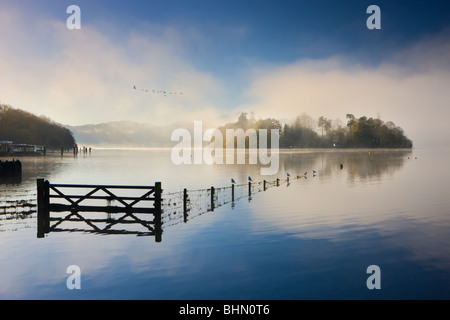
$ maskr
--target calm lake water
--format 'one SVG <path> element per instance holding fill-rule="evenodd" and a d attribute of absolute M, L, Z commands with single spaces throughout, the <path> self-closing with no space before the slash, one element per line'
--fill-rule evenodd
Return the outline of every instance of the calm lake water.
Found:
<path fill-rule="evenodd" d="M 170 150 L 94 150 L 90 154 L 22 158 L 23 176 L 20 183 L 0 182 L 0 299 L 9 299 L 279 299 L 450 299 L 450 197 L 448 183 L 450 179 L 450 150 L 289 150 L 280 154 L 280 170 L 277 176 L 259 176 L 259 165 L 173 165 L 170 159 Z M 153 185 L 157 181 L 162 182 L 164 203 L 162 242 L 156 242 L 154 236 L 137 236 L 132 234 L 102 235 L 86 232 L 51 232 L 44 238 L 37 238 L 36 178 L 47 178 L 51 183 L 129 185 Z M 69 265 L 78 265 L 81 271 L 81 290 L 69 290 L 66 285 Z M 369 276 L 366 269 L 373 264 L 379 266 L 381 289 L 369 290 L 366 283 Z M 186 223 L 180 210 L 180 195 L 184 188 L 188 188 L 191 210 Z M 217 188 L 216 208 L 212 212 L 209 202 L 211 185 Z M 230 178 L 236 179 L 236 201 L 231 203 Z M 247 176 L 254 179 L 252 195 L 248 196 Z M 262 179 L 268 180 L 268 190 L 262 191 Z M 281 180 L 278 187 L 273 183 L 277 177 Z M 285 180 L 287 171 L 291 176 L 289 183 Z M 87 225 L 81 225 L 88 231 L 93 229 Z"/>

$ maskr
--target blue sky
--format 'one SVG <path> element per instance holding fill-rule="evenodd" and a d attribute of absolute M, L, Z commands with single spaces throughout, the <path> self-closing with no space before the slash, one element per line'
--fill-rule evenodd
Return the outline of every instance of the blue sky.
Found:
<path fill-rule="evenodd" d="M 93 0 L 76 2 L 83 10 L 83 23 L 96 25 L 107 20 L 126 34 L 130 29 L 138 29 L 145 22 L 180 28 L 194 28 L 203 34 L 208 40 L 201 55 L 209 61 L 216 62 L 228 57 L 243 59 L 254 58 L 266 61 L 289 62 L 302 58 L 321 58 L 333 55 L 347 55 L 364 61 L 371 60 L 378 62 L 389 55 L 390 51 L 411 44 L 421 37 L 441 31 L 450 25 L 450 4 L 446 1 L 407 1 L 403 0 L 377 1 L 350 0 L 326 1 L 220 0 L 138 1 L 100 1 Z M 365 22 L 369 15 L 365 12 L 367 7 L 372 4 L 377 4 L 382 10 L 382 30 L 374 32 L 365 28 Z M 57 7 L 47 0 L 46 9 L 52 16 L 61 18 L 61 11 L 74 1 L 62 1 Z M 190 45 L 202 46 L 201 42 Z"/>
<path fill-rule="evenodd" d="M 223 116 L 243 111 L 254 112 L 256 116 L 290 119 L 304 112 L 314 117 L 340 118 L 345 122 L 345 114 L 378 116 L 402 126 L 412 139 L 426 146 L 434 135 L 448 136 L 443 120 L 436 120 L 424 126 L 423 117 L 450 116 L 446 102 L 448 98 L 450 27 L 450 5 L 449 1 L 361 0 L 324 1 L 210 0 L 121 1 L 87 0 L 56 1 L 46 0 L 8 1 L 0 0 L 0 40 L 4 44 L 0 50 L 0 70 L 4 76 L 0 82 L 0 101 L 39 114 L 44 114 L 61 123 L 73 125 L 121 120 L 131 120 L 161 124 L 182 120 L 225 120 Z M 81 9 L 81 30 L 68 30 L 66 26 L 66 7 L 76 3 Z M 373 3 L 381 8 L 381 30 L 368 30 L 366 8 Z M 185 92 L 183 97 L 164 97 L 142 93 L 141 89 Z M 141 91 L 131 89 L 135 84 Z"/>
<path fill-rule="evenodd" d="M 68 1 L 39 1 L 33 0 L 32 14 L 38 13 L 38 17 L 47 15 L 55 19 L 65 20 L 66 16 L 62 14 L 67 6 L 74 3 L 80 6 L 84 25 L 102 28 L 103 23 L 110 23 L 102 31 L 110 37 L 120 39 L 120 35 L 125 36 L 132 30 L 138 30 L 146 23 L 175 28 L 181 31 L 186 28 L 197 30 L 203 37 L 187 43 L 189 56 L 198 68 L 226 74 L 228 70 L 245 66 L 247 60 L 278 63 L 288 63 L 303 58 L 324 58 L 335 55 L 340 55 L 366 63 L 380 63 L 394 52 L 415 42 L 422 37 L 438 33 L 450 26 L 450 4 L 446 1 L 366 1 L 362 0 L 322 1 L 225 0 L 131 1 L 110 0 Z M 382 30 L 374 31 L 368 30 L 365 26 L 367 17 L 366 8 L 372 4 L 377 4 L 382 9 Z"/>

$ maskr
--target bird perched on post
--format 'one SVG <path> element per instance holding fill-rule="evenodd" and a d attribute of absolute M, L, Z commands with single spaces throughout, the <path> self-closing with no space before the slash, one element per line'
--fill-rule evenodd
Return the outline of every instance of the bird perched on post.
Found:
<path fill-rule="evenodd" d="M 249 175 L 248 179 L 251 183 L 252 181 L 252 179 Z"/>
<path fill-rule="evenodd" d="M 236 183 L 234 179 L 232 177 L 231 179 L 231 183 L 234 184 Z"/>

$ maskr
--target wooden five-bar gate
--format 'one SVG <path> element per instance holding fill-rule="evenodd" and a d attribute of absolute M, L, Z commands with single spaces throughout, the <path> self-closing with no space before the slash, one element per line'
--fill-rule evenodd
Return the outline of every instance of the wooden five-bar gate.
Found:
<path fill-rule="evenodd" d="M 154 186 L 125 186 L 91 185 L 53 184 L 43 179 L 37 179 L 38 237 L 44 237 L 46 233 L 62 231 L 78 231 L 103 234 L 135 234 L 141 236 L 155 236 L 156 242 L 160 242 L 162 237 L 161 208 L 161 197 L 162 191 L 160 182 L 156 182 Z M 112 227 L 131 224 L 144 226 L 145 231 L 125 230 L 117 230 Z M 68 228 L 62 229 L 60 225 L 65 222 L 72 224 L 82 222 L 90 229 Z M 119 191 L 127 191 L 133 195 L 118 195 Z M 136 191 L 144 192 L 141 196 L 133 196 Z M 121 214 L 120 218 L 112 218 L 112 214 Z M 77 191 L 85 191 L 80 194 L 67 194 Z M 99 217 L 98 214 L 106 214 L 106 217 Z M 151 219 L 144 219 L 143 217 L 151 216 Z M 59 202 L 52 202 L 55 198 Z M 112 203 L 119 203 L 113 206 Z"/>

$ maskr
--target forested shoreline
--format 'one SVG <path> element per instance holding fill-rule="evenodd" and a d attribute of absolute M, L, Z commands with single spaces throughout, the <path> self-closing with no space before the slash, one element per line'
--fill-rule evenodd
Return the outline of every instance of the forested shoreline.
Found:
<path fill-rule="evenodd" d="M 304 112 L 292 120 L 283 122 L 274 118 L 256 119 L 253 115 L 242 112 L 236 122 L 228 123 L 218 128 L 226 137 L 226 129 L 240 129 L 244 130 L 253 129 L 257 132 L 261 129 L 268 129 L 268 146 L 271 147 L 270 134 L 271 129 L 278 129 L 280 134 L 279 139 L 279 147 L 284 149 L 289 148 L 413 148 L 413 143 L 407 136 L 402 128 L 396 125 L 391 121 L 386 122 L 378 118 L 369 118 L 365 116 L 357 117 L 352 114 L 346 114 L 346 123 L 338 119 L 330 120 L 322 116 L 318 119 L 314 119 Z M 30 144 L 47 146 L 49 148 L 62 148 L 70 149 L 77 145 L 72 131 L 44 116 L 37 116 L 25 111 L 6 105 L 0 105 L 0 141 L 12 141 L 17 144 Z M 139 134 L 146 135 L 145 129 Z"/>
<path fill-rule="evenodd" d="M 69 149 L 73 148 L 76 142 L 71 131 L 59 124 L 44 116 L 37 116 L 25 111 L 6 105 L 0 105 L 0 141 L 10 141 L 16 144 L 22 144 L 41 145 L 50 148 L 62 148 Z"/>

